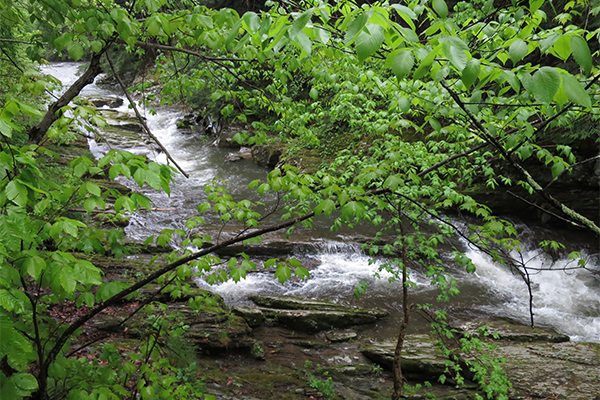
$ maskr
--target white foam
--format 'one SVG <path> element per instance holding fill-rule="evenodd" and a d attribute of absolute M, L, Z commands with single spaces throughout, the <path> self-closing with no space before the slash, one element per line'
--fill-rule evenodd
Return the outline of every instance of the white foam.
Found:
<path fill-rule="evenodd" d="M 568 268 L 575 266 L 573 260 L 561 259 L 555 262 L 545 257 L 540 256 L 534 251 L 523 251 L 523 258 L 526 262 L 532 283 L 534 321 L 537 325 L 550 326 L 576 340 L 600 342 L 600 280 L 593 272 L 583 269 L 569 270 Z M 466 254 L 471 258 L 477 267 L 477 271 L 471 275 L 467 275 L 464 279 L 472 284 L 485 285 L 494 296 L 499 300 L 499 304 L 482 306 L 482 310 L 497 314 L 508 316 L 529 324 L 529 296 L 527 287 L 519 273 L 511 273 L 508 268 L 492 261 L 487 256 L 475 251 L 470 251 Z M 588 262 L 588 267 L 593 270 L 598 270 L 598 262 L 591 258 Z M 534 269 L 545 269 L 538 272 Z"/>

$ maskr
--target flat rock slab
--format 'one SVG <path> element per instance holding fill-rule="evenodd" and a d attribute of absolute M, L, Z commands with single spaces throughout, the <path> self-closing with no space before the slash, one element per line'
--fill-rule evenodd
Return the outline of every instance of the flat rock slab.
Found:
<path fill-rule="evenodd" d="M 356 339 L 359 336 L 356 332 L 348 330 L 344 331 L 330 331 L 326 332 L 326 336 L 329 341 L 332 342 L 343 342 Z"/>
<path fill-rule="evenodd" d="M 438 377 L 444 373 L 445 368 L 445 359 L 437 348 L 436 343 L 427 335 L 421 334 L 405 335 L 405 338 L 402 353 L 402 361 L 401 363 L 404 375 L 412 379 L 426 379 L 436 381 Z M 393 367 L 393 360 L 397 341 L 384 341 L 359 348 L 368 359 L 383 367 L 391 370 Z"/>
<path fill-rule="evenodd" d="M 514 384 L 509 397 L 516 400 L 532 398 L 582 400 L 593 400 L 600 399 L 600 344 L 576 342 L 557 343 L 553 344 L 536 342 L 532 343 L 516 343 L 498 342 L 498 349 L 494 352 L 494 356 L 504 358 L 507 362 L 503 366 L 508 378 Z"/>
<path fill-rule="evenodd" d="M 370 323 L 375 322 L 378 318 L 377 316 L 360 310 L 338 311 L 291 310 L 275 309 L 266 308 L 258 307 L 265 316 L 290 329 L 309 332 L 314 332 L 336 328 L 341 328 L 354 325 Z"/>
<path fill-rule="evenodd" d="M 534 342 L 527 343 L 503 340 L 493 342 L 495 349 L 489 352 L 491 356 L 505 359 L 506 363 L 500 364 L 513 386 L 508 397 L 512 400 L 547 399 L 600 400 L 600 348 L 600 344 L 568 342 L 556 343 Z M 402 355 L 402 370 L 409 379 L 426 379 L 434 382 L 445 371 L 444 360 L 435 343 L 428 335 L 406 335 Z M 396 342 L 387 341 L 361 347 L 362 353 L 372 361 L 391 370 Z"/>
<path fill-rule="evenodd" d="M 331 302 L 308 299 L 292 296 L 251 296 L 248 298 L 261 307 L 265 308 L 289 310 L 302 310 L 325 311 L 354 312 L 362 312 L 380 318 L 387 316 L 387 312 L 376 308 L 370 309 L 363 309 L 344 306 Z"/>
<path fill-rule="evenodd" d="M 277 323 L 295 330 L 309 332 L 314 332 L 336 328 L 342 328 L 353 325 L 372 323 L 388 314 L 387 312 L 377 309 L 363 309 L 343 306 L 335 303 L 305 299 L 289 296 L 251 296 L 250 299 L 260 306 L 258 308 L 266 318 L 270 318 Z"/>
<path fill-rule="evenodd" d="M 554 330 L 545 328 L 535 328 L 506 320 L 500 319 L 479 318 L 474 320 L 461 323 L 459 329 L 462 333 L 477 337 L 482 336 L 477 327 L 487 325 L 487 331 L 498 339 L 520 342 L 534 342 L 557 343 L 567 342 L 570 340 L 569 336 L 559 333 Z"/>
<path fill-rule="evenodd" d="M 124 102 L 123 98 L 115 96 L 92 95 L 85 98 L 90 102 L 96 107 L 100 108 L 106 106 L 110 108 L 116 108 L 122 106 Z"/>

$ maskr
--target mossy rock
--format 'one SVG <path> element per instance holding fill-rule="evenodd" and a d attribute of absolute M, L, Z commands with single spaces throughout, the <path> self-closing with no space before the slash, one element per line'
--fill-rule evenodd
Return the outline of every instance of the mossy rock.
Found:
<path fill-rule="evenodd" d="M 436 344 L 428 335 L 420 334 L 406 335 L 402 351 L 402 358 L 401 362 L 403 373 L 410 379 L 436 380 L 446 371 L 445 359 L 441 353 L 437 348 Z M 397 340 L 377 343 L 359 348 L 361 352 L 373 362 L 391 370 L 393 367 L 393 361 Z"/>
<path fill-rule="evenodd" d="M 260 306 L 260 310 L 267 318 L 290 329 L 309 332 L 314 332 L 336 328 L 342 328 L 353 325 L 372 323 L 378 319 L 388 315 L 385 311 L 378 309 L 366 309 L 347 307 L 330 302 L 311 300 L 290 296 L 251 296 L 250 299 Z"/>
<path fill-rule="evenodd" d="M 253 146 L 252 151 L 252 158 L 257 165 L 265 167 L 273 168 L 279 163 L 281 158 L 283 154 L 283 144 L 274 142 L 269 144 Z"/>
<path fill-rule="evenodd" d="M 245 319 L 249 326 L 253 328 L 261 325 L 264 321 L 264 315 L 261 310 L 255 307 L 241 306 L 237 306 L 232 309 L 233 313 Z"/>
<path fill-rule="evenodd" d="M 459 329 L 463 334 L 467 334 L 475 337 L 479 337 L 483 336 L 477 327 L 483 326 L 487 327 L 487 332 L 492 335 L 489 337 L 498 340 L 504 340 L 520 342 L 534 342 L 557 343 L 566 342 L 570 340 L 569 336 L 556 332 L 554 329 L 537 327 L 535 328 L 515 322 L 503 319 L 481 318 L 466 322 L 460 325 Z"/>
<path fill-rule="evenodd" d="M 294 296 L 273 296 L 258 295 L 249 297 L 252 301 L 263 308 L 267 308 L 287 310 L 300 310 L 323 311 L 333 311 L 357 313 L 365 313 L 380 318 L 387 316 L 387 312 L 380 309 L 364 309 L 340 305 L 332 302 L 308 299 Z"/>

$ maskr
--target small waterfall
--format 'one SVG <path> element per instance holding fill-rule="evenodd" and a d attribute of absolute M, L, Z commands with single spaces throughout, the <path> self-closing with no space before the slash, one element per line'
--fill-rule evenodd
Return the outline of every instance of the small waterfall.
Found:
<path fill-rule="evenodd" d="M 523 259 L 527 261 L 532 283 L 534 320 L 537 325 L 550 326 L 576 340 L 600 342 L 600 281 L 598 260 L 588 256 L 588 270 L 578 269 L 571 269 L 576 262 L 565 258 L 554 261 L 538 254 L 535 250 L 523 251 Z M 465 275 L 463 283 L 473 285 L 482 285 L 488 288 L 489 295 L 497 299 L 494 305 L 482 305 L 481 310 L 500 316 L 508 316 L 527 324 L 529 323 L 529 296 L 527 288 L 520 275 L 512 273 L 504 266 L 494 262 L 487 256 L 479 252 L 470 251 L 466 254 L 471 258 L 477 267 L 477 271 L 471 275 Z"/>
<path fill-rule="evenodd" d="M 351 305 L 354 301 L 354 291 L 363 281 L 369 285 L 365 295 L 373 306 L 386 307 L 392 300 L 396 300 L 401 291 L 401 282 L 395 279 L 391 273 L 380 269 L 386 260 L 374 260 L 360 251 L 360 246 L 356 245 L 333 241 L 325 241 L 314 246 L 314 251 L 310 253 L 303 252 L 298 254 L 290 255 L 301 260 L 310 260 L 310 264 L 317 265 L 310 272 L 310 277 L 302 281 L 294 279 L 282 285 L 274 278 L 273 273 L 262 272 L 248 274 L 248 278 L 237 283 L 230 281 L 209 288 L 223 296 L 231 304 L 244 303 L 248 295 L 258 294 L 277 295 L 288 295 L 339 302 Z M 430 286 L 427 279 L 423 274 L 413 270 L 410 275 L 411 280 L 417 286 L 411 290 L 415 292 L 426 289 Z M 200 286 L 208 288 L 206 282 L 199 278 L 198 282 Z"/>

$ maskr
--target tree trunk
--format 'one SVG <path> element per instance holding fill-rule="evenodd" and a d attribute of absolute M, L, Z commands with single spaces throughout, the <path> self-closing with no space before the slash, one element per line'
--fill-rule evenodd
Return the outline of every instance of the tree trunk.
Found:
<path fill-rule="evenodd" d="M 93 54 L 88 68 L 82 76 L 55 102 L 49 106 L 48 110 L 43 119 L 39 124 L 31 128 L 28 132 L 29 139 L 28 142 L 32 144 L 41 142 L 50 127 L 61 115 L 60 109 L 70 103 L 72 99 L 76 97 L 85 86 L 92 83 L 96 77 L 102 72 L 100 65 L 100 59 L 103 53 L 103 52 Z"/>
<path fill-rule="evenodd" d="M 393 366 L 394 392 L 392 396 L 392 400 L 399 400 L 402 394 L 403 384 L 404 386 L 401 364 L 401 353 L 405 336 L 406 328 L 409 322 L 410 307 L 408 303 L 407 269 L 407 256 L 405 234 L 404 227 L 404 223 L 401 219 L 400 224 L 400 229 L 402 237 L 401 258 L 402 256 L 402 279 L 403 301 L 403 319 L 399 331 L 397 343 L 394 354 Z"/>

